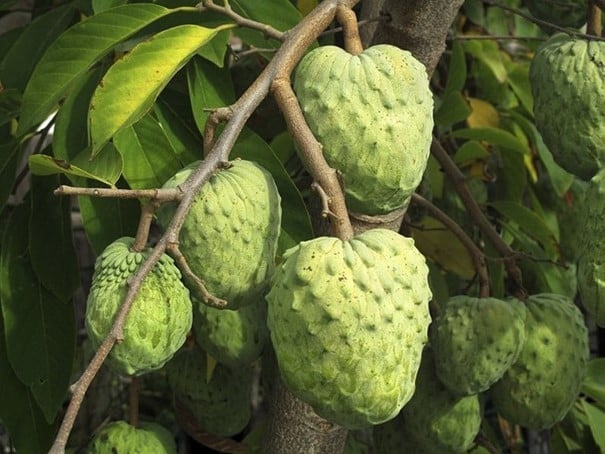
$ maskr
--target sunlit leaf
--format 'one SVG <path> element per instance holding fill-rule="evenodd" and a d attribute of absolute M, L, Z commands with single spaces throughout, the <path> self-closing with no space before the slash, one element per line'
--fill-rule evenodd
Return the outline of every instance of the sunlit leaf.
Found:
<path fill-rule="evenodd" d="M 41 176 L 57 174 L 64 174 L 69 176 L 96 180 L 109 186 L 113 186 L 121 171 L 118 172 L 116 177 L 109 180 L 100 177 L 64 160 L 45 155 L 31 155 L 28 160 L 29 168 L 33 174 Z M 115 169 L 114 164 L 121 162 L 121 158 L 111 143 L 106 145 L 107 151 L 106 155 L 95 158 L 95 162 L 101 162 L 106 163 L 108 167 Z M 90 155 L 89 150 L 88 153 L 84 152 L 80 160 L 86 161 L 86 154 Z"/>
<path fill-rule="evenodd" d="M 198 54 L 218 67 L 223 67 L 225 62 L 225 56 L 228 49 L 228 45 L 231 35 L 231 30 L 225 30 L 217 33 L 215 37 L 206 45 L 201 48 Z"/>
<path fill-rule="evenodd" d="M 467 98 L 471 109 L 471 113 L 466 120 L 469 127 L 472 128 L 476 128 L 487 127 L 498 128 L 500 123 L 499 114 L 495 107 L 489 102 L 476 98 Z"/>
<path fill-rule="evenodd" d="M 172 148 L 183 166 L 202 158 L 202 154 L 203 150 L 201 136 L 194 130 L 192 130 L 179 113 L 174 111 L 169 104 L 159 98 L 154 107 L 153 112 L 164 132 Z"/>

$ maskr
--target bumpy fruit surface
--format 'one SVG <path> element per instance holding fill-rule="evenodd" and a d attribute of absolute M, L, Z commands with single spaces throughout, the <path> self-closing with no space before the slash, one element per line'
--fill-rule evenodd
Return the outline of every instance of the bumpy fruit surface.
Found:
<path fill-rule="evenodd" d="M 587 0 L 525 0 L 525 3 L 532 15 L 536 18 L 562 27 L 578 28 L 586 23 L 587 5 Z M 554 30 L 550 27 L 542 26 L 548 33 Z"/>
<path fill-rule="evenodd" d="M 531 296 L 526 301 L 527 314 L 525 322 L 526 332 L 526 341 L 516 362 L 490 390 L 495 407 L 502 416 L 511 422 L 528 428 L 539 429 L 550 427 L 563 418 L 572 405 L 578 395 L 587 364 L 589 351 L 588 346 L 588 333 L 581 313 L 570 298 L 561 295 L 544 293 Z"/>
<path fill-rule="evenodd" d="M 228 308 L 233 309 L 261 300 L 273 270 L 281 219 L 280 197 L 271 174 L 254 162 L 235 159 L 230 167 L 212 176 L 196 196 L 180 232 L 180 249 L 193 272 L 203 280 L 209 292 L 228 301 Z M 174 188 L 186 180 L 199 163 L 194 163 L 179 172 L 165 184 L 164 188 Z M 158 212 L 158 221 L 166 229 L 176 208 L 165 204 Z M 194 285 L 188 285 L 194 297 L 201 300 L 203 297 Z"/>
<path fill-rule="evenodd" d="M 194 316 L 193 329 L 198 345 L 212 356 L 219 362 L 233 368 L 248 365 L 260 357 L 268 335 L 267 322 L 266 323 L 267 313 L 266 301 L 262 301 L 242 307 L 236 310 L 214 308 L 204 304 L 196 304 L 194 308 Z"/>
<path fill-rule="evenodd" d="M 431 295 L 427 280 L 428 269 L 424 258 L 410 239 L 385 229 L 373 229 L 346 241 L 330 237 L 322 237 L 303 242 L 285 252 L 283 262 L 276 272 L 271 290 L 267 296 L 269 329 L 283 381 L 294 394 L 311 405 L 320 416 L 350 429 L 360 428 L 380 423 L 395 417 L 401 408 L 411 397 L 423 347 L 427 340 L 427 330 L 430 319 L 428 305 Z"/>
<path fill-rule="evenodd" d="M 309 52 L 301 61 L 296 71 L 294 87 L 309 127 L 322 145 L 327 162 L 342 173 L 348 206 L 352 211 L 371 215 L 389 212 L 407 205 L 409 198 L 420 182 L 427 163 L 433 124 L 433 99 L 430 91 L 425 67 L 408 52 L 390 45 L 375 45 L 355 56 L 335 46 L 323 46 Z"/>
<path fill-rule="evenodd" d="M 185 407 L 194 419 L 197 427 L 216 435 L 227 437 L 232 436 L 242 431 L 248 423 L 251 417 L 251 391 L 252 369 L 247 367 L 234 370 L 217 363 L 209 380 L 207 373 L 207 357 L 204 351 L 196 347 L 191 349 L 181 351 L 165 366 L 169 383 L 173 391 L 175 400 Z"/>
<path fill-rule="evenodd" d="M 482 415 L 481 406 L 477 395 L 467 396 L 462 397 L 453 395 L 442 383 L 438 378 L 435 371 L 435 362 L 432 352 L 429 348 L 425 348 L 419 372 L 416 381 L 416 390 L 412 398 L 403 408 L 400 414 L 395 419 L 375 428 L 375 436 L 377 443 L 377 453 L 400 452 L 401 448 L 397 449 L 397 444 L 406 443 L 414 447 L 413 452 L 456 453 L 465 452 L 472 444 L 480 428 Z M 386 446 L 391 446 L 394 451 L 387 451 Z M 381 435 L 382 430 L 391 436 Z M 402 439 L 407 438 L 407 443 Z"/>
<path fill-rule="evenodd" d="M 534 101 L 534 110 L 536 125 L 556 162 L 566 170 L 585 180 L 589 180 L 605 164 L 605 112 L 595 93 L 602 93 L 605 89 L 605 42 L 585 40 L 558 33 L 539 48 L 531 63 L 530 72 L 530 80 Z"/>
<path fill-rule="evenodd" d="M 493 298 L 477 298 L 466 296 L 455 296 L 449 300 L 430 328 L 430 338 L 435 358 L 437 375 L 450 391 L 459 395 L 468 395 L 477 394 L 486 390 L 495 382 L 501 378 L 509 367 L 515 362 L 525 341 L 525 305 L 517 300 L 505 301 Z"/>
<path fill-rule="evenodd" d="M 87 451 L 88 454 L 131 454 L 142 453 L 177 454 L 177 447 L 173 437 L 167 429 L 155 423 L 147 422 L 140 423 L 136 428 L 124 421 L 115 421 L 105 426 L 96 434 Z"/>
<path fill-rule="evenodd" d="M 116 372 L 129 375 L 140 375 L 163 366 L 183 344 L 192 325 L 192 305 L 187 288 L 182 284 L 180 272 L 170 257 L 164 254 L 144 281 L 134 301 L 123 329 L 124 340 L 113 347 L 108 358 L 108 363 Z M 143 261 L 148 257 L 150 250 L 135 252 L 130 250 L 134 242 L 133 238 L 123 237 L 110 244 L 96 260 L 91 289 L 87 300 L 86 319 L 86 328 L 94 349 L 98 348 L 110 331 L 115 317 L 124 299 L 128 289 L 128 281 L 135 273 Z"/>
<path fill-rule="evenodd" d="M 603 258 L 605 254 L 605 171 L 600 171 L 590 182 L 586 194 L 584 205 L 585 210 L 580 219 L 576 233 L 581 239 L 578 263 L 578 287 L 581 303 L 599 326 L 605 327 L 605 262 Z"/>

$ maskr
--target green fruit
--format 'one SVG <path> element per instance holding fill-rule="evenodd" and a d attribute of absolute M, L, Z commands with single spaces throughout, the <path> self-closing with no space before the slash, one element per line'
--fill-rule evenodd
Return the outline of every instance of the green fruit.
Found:
<path fill-rule="evenodd" d="M 501 415 L 512 423 L 533 429 L 548 428 L 562 420 L 577 398 L 586 369 L 589 354 L 587 329 L 581 313 L 570 298 L 561 295 L 544 293 L 528 297 L 526 303 L 527 313 L 525 322 L 526 336 L 525 343 L 517 360 L 498 382 L 492 386 L 490 393 L 495 407 Z"/>
<path fill-rule="evenodd" d="M 108 358 L 108 364 L 118 373 L 129 375 L 139 375 L 162 367 L 183 344 L 192 324 L 192 305 L 187 288 L 182 284 L 180 272 L 170 257 L 164 254 L 145 279 L 136 297 L 126 320 L 123 331 L 124 340 L 114 345 Z M 91 289 L 88 296 L 86 312 L 86 328 L 93 347 L 97 349 L 111 330 L 115 316 L 121 306 L 129 287 L 129 282 L 141 264 L 149 255 L 150 249 L 139 252 L 132 251 L 133 238 L 123 237 L 110 244 L 96 260 Z"/>
<path fill-rule="evenodd" d="M 603 259 L 605 252 L 605 171 L 600 171 L 589 183 L 584 204 L 585 210 L 581 217 L 576 234 L 581 238 L 580 250 L 578 262 L 578 288 L 582 305 L 600 327 L 605 327 L 605 263 Z"/>
<path fill-rule="evenodd" d="M 407 206 L 410 197 L 420 182 L 428 160 L 433 124 L 433 99 L 430 91 L 425 67 L 408 52 L 393 46 L 383 44 L 370 47 L 358 55 L 352 55 L 335 46 L 325 46 L 314 49 L 302 59 L 296 70 L 294 88 L 309 127 L 323 147 L 324 156 L 329 164 L 341 172 L 348 206 L 352 211 L 371 215 L 385 213 Z"/>
<path fill-rule="evenodd" d="M 209 378 L 206 352 L 198 348 L 183 350 L 166 365 L 168 380 L 173 390 L 175 400 L 187 410 L 195 420 L 195 426 L 207 432 L 224 437 L 229 437 L 239 433 L 246 427 L 251 417 L 251 395 L 252 369 L 247 367 L 234 370 L 217 363 Z"/>
<path fill-rule="evenodd" d="M 531 14 L 537 19 L 551 23 L 560 27 L 579 28 L 586 23 L 587 7 L 587 0 L 525 0 L 525 3 Z M 541 25 L 541 27 L 548 32 L 552 32 L 553 28 Z"/>
<path fill-rule="evenodd" d="M 228 300 L 228 308 L 235 309 L 261 300 L 273 271 L 281 218 L 280 196 L 271 174 L 255 163 L 242 160 L 231 161 L 231 166 L 213 175 L 196 196 L 180 232 L 179 247 L 192 271 L 203 280 L 210 294 Z M 183 169 L 165 183 L 164 188 L 173 188 L 184 182 L 200 163 L 195 162 Z M 157 214 L 159 223 L 166 229 L 175 211 L 174 205 L 163 205 Z M 204 297 L 194 284 L 186 281 L 193 295 L 200 300 Z"/>
<path fill-rule="evenodd" d="M 161 425 L 155 423 L 147 422 L 140 423 L 138 427 L 133 426 L 124 421 L 116 421 L 106 425 L 96 434 L 87 451 L 88 454 L 136 454 L 143 453 L 166 454 L 177 454 L 177 446 L 171 433 Z"/>
<path fill-rule="evenodd" d="M 505 301 L 493 298 L 477 298 L 466 296 L 455 296 L 448 301 L 440 315 L 431 325 L 430 336 L 436 362 L 436 372 L 440 379 L 452 393 L 459 395 L 468 395 L 477 394 L 486 390 L 494 383 L 501 378 L 508 368 L 516 361 L 525 340 L 525 305 L 517 300 Z"/>
<path fill-rule="evenodd" d="M 428 305 L 431 295 L 427 280 L 428 270 L 423 256 L 415 247 L 412 240 L 386 229 L 372 229 L 346 241 L 331 237 L 322 237 L 303 242 L 285 252 L 283 262 L 276 272 L 271 290 L 267 296 L 269 329 L 283 380 L 292 393 L 311 405 L 320 416 L 350 429 L 362 428 L 392 419 L 411 397 L 423 347 L 427 340 L 427 328 L 430 321 Z"/>
<path fill-rule="evenodd" d="M 431 350 L 426 348 L 416 381 L 416 391 L 411 399 L 396 418 L 382 425 L 375 427 L 374 434 L 378 453 L 405 452 L 438 453 L 461 453 L 470 448 L 480 428 L 482 416 L 480 401 L 477 395 L 461 397 L 453 395 L 438 378 L 435 371 L 435 363 Z M 401 451 L 401 445 L 407 446 L 407 451 Z"/>
<path fill-rule="evenodd" d="M 587 40 L 558 33 L 539 48 L 531 64 L 529 77 L 534 100 L 534 110 L 536 125 L 556 162 L 566 170 L 585 180 L 590 179 L 605 163 L 605 112 L 596 94 L 605 91 L 605 42 Z"/>
<path fill-rule="evenodd" d="M 194 304 L 194 316 L 193 329 L 196 340 L 199 346 L 211 355 L 219 362 L 233 368 L 249 365 L 260 357 L 268 335 L 268 330 L 266 325 L 267 309 L 265 300 L 233 310 L 213 308 L 201 303 Z"/>

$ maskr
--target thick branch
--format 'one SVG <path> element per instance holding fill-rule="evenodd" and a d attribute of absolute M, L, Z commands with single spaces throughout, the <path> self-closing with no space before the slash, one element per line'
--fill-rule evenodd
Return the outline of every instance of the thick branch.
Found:
<path fill-rule="evenodd" d="M 337 10 L 336 14 L 336 18 L 343 28 L 343 33 L 344 43 L 346 51 L 353 55 L 357 55 L 363 52 L 363 47 L 359 33 L 357 18 L 354 11 L 344 6 L 340 6 Z"/>

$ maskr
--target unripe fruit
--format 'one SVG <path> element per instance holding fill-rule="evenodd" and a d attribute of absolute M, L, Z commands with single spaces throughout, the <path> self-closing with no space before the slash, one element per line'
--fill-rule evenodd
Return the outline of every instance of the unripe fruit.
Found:
<path fill-rule="evenodd" d="M 585 180 L 589 180 L 605 163 L 605 113 L 597 95 L 605 90 L 605 42 L 587 40 L 559 33 L 553 36 L 539 48 L 532 61 L 529 75 L 534 101 L 534 110 L 536 125 L 556 162 L 566 170 Z"/>
<path fill-rule="evenodd" d="M 182 284 L 180 272 L 170 257 L 164 254 L 146 277 L 134 301 L 123 328 L 124 340 L 113 347 L 109 355 L 107 362 L 116 372 L 129 375 L 139 375 L 162 367 L 183 344 L 192 324 L 192 305 L 187 288 Z M 87 300 L 86 319 L 86 328 L 94 349 L 98 348 L 110 331 L 116 314 L 119 310 L 128 290 L 128 280 L 133 277 L 142 262 L 148 257 L 150 250 L 135 252 L 130 249 L 134 242 L 133 238 L 123 237 L 110 244 L 96 260 L 91 289 Z"/>
<path fill-rule="evenodd" d="M 156 423 L 146 422 L 140 423 L 138 427 L 133 426 L 124 421 L 115 421 L 104 426 L 94 437 L 87 451 L 88 454 L 128 454 L 143 453 L 166 454 L 177 454 L 177 448 L 174 439 L 168 430 Z"/>
<path fill-rule="evenodd" d="M 294 88 L 309 127 L 323 147 L 324 156 L 329 164 L 341 172 L 348 206 L 352 211 L 371 215 L 389 212 L 407 205 L 410 197 L 420 182 L 427 163 L 433 124 L 433 99 L 430 91 L 425 67 L 408 52 L 394 46 L 382 44 L 373 46 L 354 56 L 335 46 L 322 46 L 311 51 L 299 63 L 295 76 Z"/>
<path fill-rule="evenodd" d="M 494 383 L 501 378 L 506 371 L 517 359 L 525 340 L 525 305 L 517 300 L 505 301 L 493 298 L 477 298 L 466 296 L 455 296 L 449 300 L 430 328 L 430 338 L 435 358 L 437 375 L 450 391 L 458 395 L 468 395 L 477 394 L 486 390 Z"/>
<path fill-rule="evenodd" d="M 280 197 L 271 174 L 256 163 L 243 160 L 234 160 L 230 167 L 215 174 L 202 187 L 192 204 L 180 232 L 179 241 L 180 250 L 194 273 L 203 280 L 208 291 L 215 296 L 227 300 L 229 310 L 259 301 L 262 297 L 274 268 L 274 264 L 281 219 Z M 165 184 L 164 188 L 173 188 L 184 182 L 200 163 L 196 162 L 181 170 Z M 164 204 L 157 214 L 159 223 L 166 229 L 174 213 L 176 207 Z M 194 284 L 186 281 L 193 296 L 202 301 L 204 297 Z"/>
<path fill-rule="evenodd" d="M 320 416 L 350 429 L 360 428 L 380 423 L 395 417 L 401 408 L 411 397 L 423 347 L 427 340 L 427 328 L 430 321 L 428 305 L 431 295 L 427 280 L 428 270 L 423 256 L 414 246 L 414 241 L 389 230 L 375 228 L 346 241 L 331 237 L 322 237 L 301 243 L 285 252 L 281 266 L 277 270 L 268 296 L 268 323 L 283 382 L 297 397 L 310 404 Z"/>
<path fill-rule="evenodd" d="M 531 296 L 526 301 L 527 314 L 525 322 L 526 336 L 525 343 L 516 362 L 490 390 L 494 405 L 499 413 L 512 423 L 533 429 L 548 428 L 562 420 L 577 398 L 586 369 L 589 354 L 587 329 L 581 313 L 570 298 L 561 295 L 544 293 Z"/>

